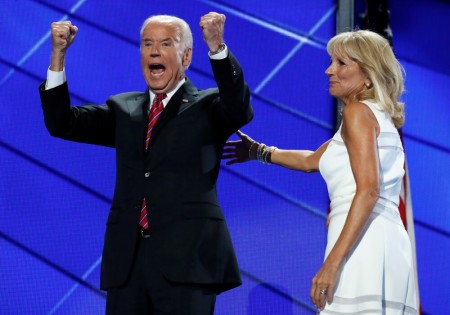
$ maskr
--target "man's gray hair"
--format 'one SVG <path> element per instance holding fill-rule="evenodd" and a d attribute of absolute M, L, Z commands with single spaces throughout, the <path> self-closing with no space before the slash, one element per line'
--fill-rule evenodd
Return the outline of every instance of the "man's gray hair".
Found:
<path fill-rule="evenodd" d="M 140 39 L 142 42 L 143 33 L 145 29 L 149 23 L 154 22 L 172 24 L 176 24 L 180 31 L 181 50 L 184 52 L 187 48 L 193 48 L 193 38 L 191 30 L 188 24 L 182 19 L 175 16 L 165 15 L 155 15 L 146 19 L 143 24 L 140 31 Z"/>

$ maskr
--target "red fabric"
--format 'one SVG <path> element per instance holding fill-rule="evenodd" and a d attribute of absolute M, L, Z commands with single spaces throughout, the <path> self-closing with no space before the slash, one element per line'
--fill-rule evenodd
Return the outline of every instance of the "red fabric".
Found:
<path fill-rule="evenodd" d="M 150 142 L 151 134 L 152 130 L 156 123 L 161 113 L 164 108 L 162 100 L 166 98 L 166 94 L 157 94 L 155 98 L 149 113 L 149 116 L 147 130 L 145 145 L 145 150 L 147 151 Z M 147 211 L 147 205 L 145 197 L 142 202 L 140 216 L 140 220 L 139 224 L 144 230 L 149 228 L 148 222 Z"/>
<path fill-rule="evenodd" d="M 164 108 L 162 100 L 166 97 L 166 94 L 157 94 L 153 103 L 150 111 L 149 116 L 147 131 L 145 146 L 146 151 L 147 149 L 150 141 L 151 135 L 152 130 L 156 123 L 161 113 Z"/>

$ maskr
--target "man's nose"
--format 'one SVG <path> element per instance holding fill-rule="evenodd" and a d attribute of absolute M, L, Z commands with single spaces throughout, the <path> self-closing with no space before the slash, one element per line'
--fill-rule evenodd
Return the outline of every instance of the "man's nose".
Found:
<path fill-rule="evenodd" d="M 160 55 L 159 51 L 159 47 L 156 46 L 158 45 L 154 45 L 151 47 L 150 54 L 153 57 L 158 56 Z"/>

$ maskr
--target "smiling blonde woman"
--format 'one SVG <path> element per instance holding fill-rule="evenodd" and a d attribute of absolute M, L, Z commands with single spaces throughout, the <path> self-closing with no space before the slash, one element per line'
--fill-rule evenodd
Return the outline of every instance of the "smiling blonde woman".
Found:
<path fill-rule="evenodd" d="M 382 314 L 387 315 L 418 314 L 415 274 L 413 268 L 411 244 L 398 212 L 399 197 L 404 171 L 404 152 L 397 128 L 404 123 L 404 105 L 399 99 L 403 91 L 403 71 L 387 41 L 379 35 L 370 31 L 353 31 L 339 34 L 330 40 L 327 47 L 332 61 L 326 71 L 329 80 L 329 93 L 343 102 L 342 123 L 334 136 L 315 151 L 303 150 L 284 150 L 259 143 L 241 132 L 237 133 L 241 140 L 228 142 L 223 156 L 228 165 L 252 160 L 279 165 L 290 169 L 307 172 L 320 171 L 326 183 L 331 203 L 328 232 L 328 240 L 323 264 L 313 279 L 310 291 L 311 300 L 321 315 L 356 314 Z"/>

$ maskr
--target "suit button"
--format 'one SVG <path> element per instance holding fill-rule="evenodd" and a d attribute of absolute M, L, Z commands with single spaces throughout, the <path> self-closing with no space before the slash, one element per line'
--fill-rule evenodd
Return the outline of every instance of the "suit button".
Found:
<path fill-rule="evenodd" d="M 150 172 L 147 172 L 143 175 L 147 178 L 150 176 Z"/>

